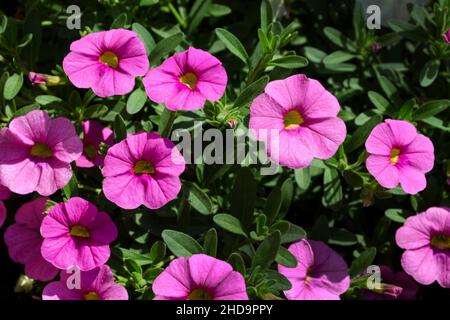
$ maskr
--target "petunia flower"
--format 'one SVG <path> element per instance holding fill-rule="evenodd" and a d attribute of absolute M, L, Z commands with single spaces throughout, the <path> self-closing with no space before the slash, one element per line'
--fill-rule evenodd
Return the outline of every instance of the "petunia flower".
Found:
<path fill-rule="evenodd" d="M 407 219 L 402 227 L 397 230 L 396 235 L 396 243 L 401 248 L 406 249 L 401 258 L 401 263 L 404 270 L 418 282 L 424 285 L 428 285 L 436 281 L 444 288 L 450 288 L 450 208 L 442 207 L 432 207 L 422 213 L 412 216 Z"/>
<path fill-rule="evenodd" d="M 109 128 L 104 126 L 98 122 L 94 120 L 87 120 L 82 123 L 83 137 L 83 153 L 80 157 L 76 162 L 77 167 L 81 167 L 88 168 L 102 165 L 104 157 L 99 155 L 100 144 L 103 143 L 110 146 L 114 144 L 114 136 L 113 131 Z"/>
<path fill-rule="evenodd" d="M 103 265 L 92 270 L 83 272 L 82 270 L 79 275 L 80 277 L 79 288 L 72 288 L 72 283 L 70 277 L 75 275 L 63 270 L 60 275 L 61 279 L 57 281 L 47 284 L 43 290 L 42 297 L 43 300 L 128 300 L 128 293 L 125 287 L 115 282 L 113 275 L 110 269 L 107 265 Z"/>
<path fill-rule="evenodd" d="M 55 205 L 44 219 L 40 230 L 41 234 L 44 239 L 41 250 L 43 257 L 57 268 L 66 270 L 70 267 L 78 266 L 82 271 L 88 271 L 100 266 L 106 262 L 110 255 L 110 249 L 109 244 L 117 238 L 118 230 L 106 212 L 99 212 L 95 206 L 89 202 L 79 197 L 73 197 L 66 202 Z"/>
<path fill-rule="evenodd" d="M 350 284 L 350 279 L 347 264 L 341 256 L 324 243 L 320 241 L 308 240 L 302 240 L 291 245 L 288 249 L 296 258 L 298 262 L 297 266 L 293 268 L 289 268 L 278 264 L 278 271 L 286 277 L 292 283 L 292 288 L 284 292 L 288 300 L 339 300 L 342 293 L 346 292 Z"/>
<path fill-rule="evenodd" d="M 366 166 L 370 174 L 372 174 L 381 186 L 390 189 L 395 188 L 399 183 L 405 192 L 411 194 L 415 194 L 425 189 L 426 185 L 425 173 L 430 171 L 433 167 L 434 161 L 434 148 L 431 140 L 427 137 L 417 132 L 415 127 L 407 121 L 399 120 L 388 120 L 383 123 L 379 124 L 373 129 L 365 143 L 366 150 L 370 155 L 366 161 Z"/>
<path fill-rule="evenodd" d="M 214 102 L 218 100 L 223 96 L 227 83 L 227 74 L 220 61 L 209 53 L 202 50 L 191 47 L 183 52 L 175 54 L 166 60 L 158 67 L 149 70 L 143 81 L 148 97 L 155 102 L 160 103 L 164 103 L 169 110 L 197 110 L 203 107 L 206 100 Z"/>
<path fill-rule="evenodd" d="M 450 29 L 449 29 L 442 35 L 444 42 L 445 40 L 445 42 L 450 44 Z"/>
<path fill-rule="evenodd" d="M 103 184 L 103 191 L 107 199 L 124 209 L 134 209 L 142 205 L 152 209 L 160 208 L 177 196 L 181 188 L 180 176 L 185 168 L 185 162 L 180 152 L 170 140 L 161 137 L 156 133 L 149 133 L 143 132 L 129 136 L 124 140 L 108 149 L 102 172 L 105 177 Z"/>
<path fill-rule="evenodd" d="M 333 156 L 346 137 L 346 128 L 344 122 L 336 116 L 341 108 L 336 98 L 317 81 L 313 79 L 309 79 L 304 75 L 295 75 L 282 80 L 271 81 L 266 87 L 264 92 L 256 98 L 251 105 L 249 127 L 252 133 L 257 139 L 265 142 L 268 155 L 274 162 L 290 168 L 303 168 L 308 166 L 314 158 L 327 159 Z"/>
<path fill-rule="evenodd" d="M 165 270 L 154 280 L 152 288 L 155 295 L 155 300 L 248 300 L 245 281 L 243 276 L 238 272 L 234 271 L 230 264 L 221 260 L 202 254 L 195 254 L 188 258 L 183 257 L 173 260 Z"/>
<path fill-rule="evenodd" d="M 363 290 L 362 295 L 366 298 L 370 300 L 392 300 L 396 299 L 401 300 L 411 300 L 415 299 L 418 289 L 416 282 L 409 275 L 402 271 L 398 272 L 394 272 L 391 267 L 385 265 L 381 265 L 380 270 L 382 283 L 380 284 L 381 288 L 372 290 Z"/>
<path fill-rule="evenodd" d="M 44 84 L 48 86 L 53 86 L 57 85 L 62 84 L 63 81 L 62 81 L 61 77 L 52 75 L 38 73 L 32 72 L 28 72 L 28 77 L 32 85 L 35 86 L 39 84 Z"/>
<path fill-rule="evenodd" d="M 0 200 L 7 200 L 11 195 L 11 191 L 9 189 L 2 185 L 0 185 Z"/>
<path fill-rule="evenodd" d="M 46 112 L 39 110 L 34 110 L 23 116 L 13 119 L 8 127 L 0 130 L 0 150 L 5 151 L 0 153 L 0 183 L 7 187 L 13 192 L 20 194 L 26 194 L 36 191 L 41 195 L 47 196 L 62 188 L 68 183 L 72 176 L 71 162 L 79 158 L 82 151 L 82 143 L 76 132 L 72 123 L 66 118 L 59 118 L 51 119 Z"/>
<path fill-rule="evenodd" d="M 63 64 L 63 68 L 69 79 L 77 88 L 91 88 L 96 95 L 102 97 L 107 97 L 115 95 L 123 95 L 132 91 L 134 87 L 136 77 L 145 75 L 149 67 L 149 63 L 144 45 L 135 32 L 123 29 L 112 30 L 92 33 L 72 43 L 70 47 L 71 52 L 64 58 Z"/>
<path fill-rule="evenodd" d="M 32 279 L 43 281 L 48 281 L 54 278 L 57 274 L 59 270 L 43 258 L 41 252 L 41 247 L 43 240 L 40 234 L 40 228 L 46 208 L 46 203 L 48 199 L 45 197 L 40 197 L 26 203 L 19 208 L 15 216 L 15 223 L 9 226 L 5 232 L 4 239 L 10 256 L 13 261 L 25 265 L 25 274 Z"/>

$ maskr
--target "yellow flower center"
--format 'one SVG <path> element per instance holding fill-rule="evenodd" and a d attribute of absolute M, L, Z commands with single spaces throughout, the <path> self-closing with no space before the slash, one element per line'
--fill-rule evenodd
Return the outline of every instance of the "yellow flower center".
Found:
<path fill-rule="evenodd" d="M 196 85 L 198 81 L 198 79 L 196 75 L 192 73 L 188 72 L 179 78 L 179 81 L 188 87 L 192 90 L 194 90 Z"/>
<path fill-rule="evenodd" d="M 391 151 L 390 156 L 390 160 L 393 165 L 394 165 L 398 162 L 400 151 L 401 150 L 397 148 L 393 148 Z"/>
<path fill-rule="evenodd" d="M 83 238 L 89 238 L 90 236 L 90 235 L 89 231 L 84 227 L 79 225 L 75 225 L 71 228 L 70 233 L 70 235 Z"/>
<path fill-rule="evenodd" d="M 298 127 L 304 122 L 303 118 L 299 112 L 295 110 L 291 110 L 293 111 L 289 111 L 284 117 L 284 125 L 285 129 L 293 129 Z"/>
<path fill-rule="evenodd" d="M 205 290 L 201 288 L 200 288 L 193 290 L 188 296 L 188 300 L 213 300 L 213 297 Z"/>
<path fill-rule="evenodd" d="M 106 51 L 100 56 L 99 61 L 113 68 L 117 68 L 119 61 L 118 57 L 114 52 L 108 51 Z"/>
<path fill-rule="evenodd" d="M 87 145 L 85 146 L 84 147 L 84 152 L 88 159 L 94 159 L 97 154 L 97 151 L 95 146 L 93 145 Z"/>
<path fill-rule="evenodd" d="M 134 169 L 134 173 L 137 174 L 151 174 L 155 173 L 155 169 L 154 168 L 150 162 L 145 160 L 140 160 L 135 164 Z"/>
<path fill-rule="evenodd" d="M 100 299 L 97 293 L 95 292 L 90 292 L 84 295 L 85 300 L 100 300 Z"/>
<path fill-rule="evenodd" d="M 444 235 L 437 235 L 432 237 L 431 244 L 434 247 L 441 249 L 450 249 L 450 236 Z"/>
<path fill-rule="evenodd" d="M 35 157 L 44 158 L 48 158 L 52 156 L 54 154 L 53 153 L 51 149 L 47 144 L 41 143 L 36 143 L 31 149 L 30 154 Z"/>

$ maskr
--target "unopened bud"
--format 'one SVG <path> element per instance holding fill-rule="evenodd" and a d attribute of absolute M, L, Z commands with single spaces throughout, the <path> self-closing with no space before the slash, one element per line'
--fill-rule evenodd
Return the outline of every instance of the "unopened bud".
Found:
<path fill-rule="evenodd" d="M 59 85 L 63 83 L 61 77 L 57 76 L 50 75 L 32 72 L 29 72 L 28 77 L 32 85 L 35 86 L 39 84 L 43 84 L 49 86 L 54 86 Z"/>
<path fill-rule="evenodd" d="M 25 275 L 21 275 L 16 283 L 14 291 L 16 293 L 28 293 L 32 291 L 34 280 Z"/>

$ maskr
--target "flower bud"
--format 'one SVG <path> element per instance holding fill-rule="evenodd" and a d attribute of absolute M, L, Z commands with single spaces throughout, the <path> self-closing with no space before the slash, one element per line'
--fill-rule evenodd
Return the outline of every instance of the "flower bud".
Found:
<path fill-rule="evenodd" d="M 62 84 L 61 77 L 57 76 L 50 75 L 32 72 L 29 72 L 28 77 L 32 85 L 35 86 L 39 84 L 43 84 L 49 86 L 54 86 Z"/>

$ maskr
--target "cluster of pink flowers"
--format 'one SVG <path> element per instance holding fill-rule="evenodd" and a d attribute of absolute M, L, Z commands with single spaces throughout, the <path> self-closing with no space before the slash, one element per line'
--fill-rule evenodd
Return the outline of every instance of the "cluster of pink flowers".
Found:
<path fill-rule="evenodd" d="M 172 142 L 153 132 L 138 132 L 115 144 L 112 130 L 93 120 L 82 122 L 83 140 L 79 137 L 73 124 L 67 118 L 52 118 L 44 111 L 36 110 L 12 120 L 8 127 L 0 130 L 0 150 L 9 150 L 0 154 L 0 227 L 5 220 L 6 210 L 2 201 L 9 197 L 11 191 L 22 195 L 36 192 L 41 196 L 23 205 L 15 214 L 15 222 L 5 231 L 5 240 L 12 260 L 25 265 L 25 273 L 35 280 L 50 281 L 60 274 L 60 280 L 46 284 L 42 299 L 128 299 L 127 289 L 115 282 L 111 270 L 105 265 L 110 255 L 110 245 L 117 237 L 117 228 L 107 213 L 97 210 L 96 206 L 82 198 L 74 197 L 65 202 L 49 206 L 49 196 L 65 186 L 72 177 L 72 161 L 80 168 L 102 167 L 104 196 L 123 209 L 135 209 L 142 205 L 152 209 L 160 208 L 177 197 L 181 188 L 180 176 L 185 170 L 184 158 Z M 207 100 L 214 102 L 223 96 L 227 83 L 227 74 L 220 61 L 209 53 L 192 47 L 165 60 L 160 66 L 150 69 L 144 44 L 133 31 L 119 29 L 90 34 L 72 43 L 63 63 L 64 70 L 72 84 L 79 88 L 90 88 L 100 97 L 127 94 L 133 90 L 136 76 L 142 77 L 147 95 L 152 101 L 164 104 L 168 110 L 199 110 Z M 299 73 L 285 79 L 270 82 L 262 93 L 251 103 L 249 127 L 256 138 L 266 143 L 267 153 L 272 161 L 290 168 L 306 168 L 315 158 L 324 160 L 333 157 L 346 137 L 347 131 L 343 120 L 338 117 L 340 106 L 338 100 L 317 81 Z M 426 175 L 434 166 L 434 149 L 431 140 L 418 132 L 410 122 L 389 119 L 374 128 L 365 144 L 369 156 L 366 162 L 367 169 L 383 188 L 395 188 L 399 183 L 406 193 L 414 194 L 426 188 Z M 429 284 L 436 280 L 442 287 L 450 287 L 450 210 L 446 208 L 431 208 L 426 212 L 409 218 L 398 231 L 396 237 L 397 244 L 406 250 L 401 259 L 405 271 L 421 284 Z M 198 254 L 190 257 L 176 258 L 155 280 L 152 288 L 156 299 L 248 299 L 244 277 L 225 262 L 203 254 Z M 322 241 L 302 240 L 288 247 L 299 263 L 292 269 L 279 264 L 278 269 L 292 284 L 292 288 L 284 292 L 287 299 L 338 299 L 350 286 L 348 267 L 343 258 Z M 68 269 L 74 266 L 81 270 L 81 288 L 74 290 L 67 288 Z M 397 275 L 385 270 L 385 278 L 392 283 L 392 295 L 400 296 L 398 287 L 405 275 Z M 49 79 L 39 74 L 29 74 L 34 84 L 47 83 Z M 102 146 L 108 147 L 106 155 L 101 152 Z"/>

